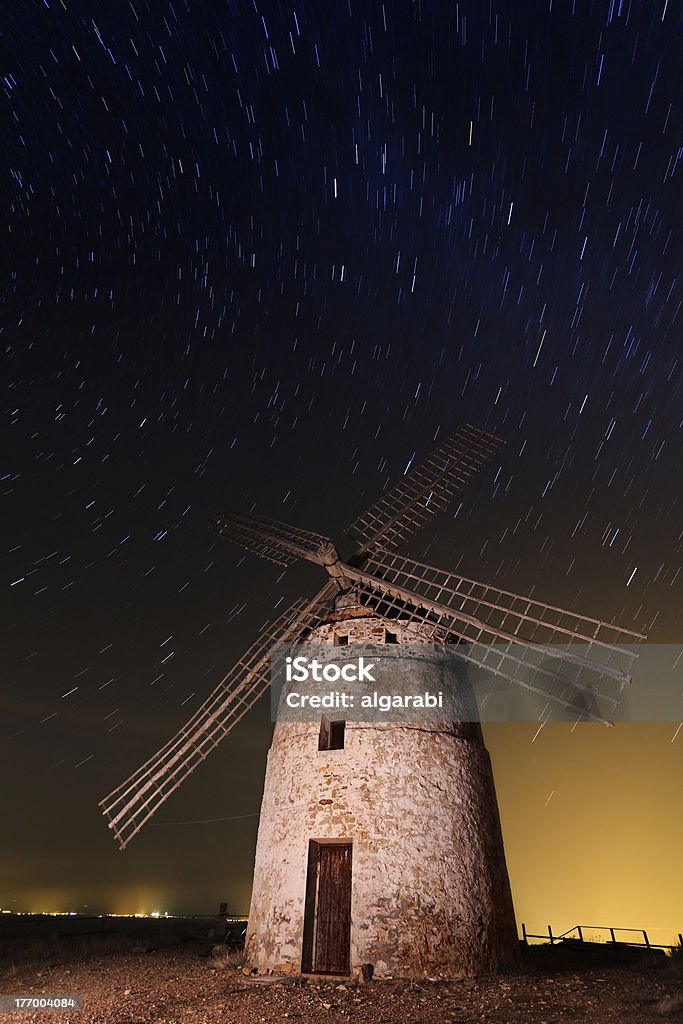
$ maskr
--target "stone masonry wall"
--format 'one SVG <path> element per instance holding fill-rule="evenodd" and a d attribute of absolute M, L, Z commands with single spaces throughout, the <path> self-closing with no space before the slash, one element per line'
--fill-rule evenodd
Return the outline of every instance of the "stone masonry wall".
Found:
<path fill-rule="evenodd" d="M 490 763 L 478 725 L 347 723 L 344 750 L 318 751 L 319 723 L 278 723 L 269 755 L 259 830 L 247 945 L 247 960 L 261 973 L 300 973 L 308 846 L 309 840 L 344 839 L 353 843 L 351 962 L 353 973 L 366 963 L 374 964 L 375 976 L 464 976 L 504 970 L 517 965 L 518 944 Z M 396 630 L 398 623 L 367 618 L 346 623 L 350 643 L 378 639 L 380 627 Z M 315 643 L 330 642 L 337 624 L 316 630 Z M 420 642 L 416 626 L 402 626 L 401 642 Z"/>

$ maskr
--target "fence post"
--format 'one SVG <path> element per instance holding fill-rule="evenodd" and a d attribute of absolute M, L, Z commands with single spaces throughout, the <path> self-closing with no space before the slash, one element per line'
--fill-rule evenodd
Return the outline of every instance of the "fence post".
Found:
<path fill-rule="evenodd" d="M 616 943 L 615 935 L 613 926 L 608 929 L 610 930 L 611 938 L 612 943 Z"/>
<path fill-rule="evenodd" d="M 548 932 L 550 940 L 550 944 L 552 945 L 554 941 L 554 939 L 551 926 L 552 925 L 548 924 Z"/>
<path fill-rule="evenodd" d="M 522 922 L 522 929 L 523 941 L 525 945 L 528 945 L 528 940 L 527 935 L 526 926 L 524 922 Z"/>
<path fill-rule="evenodd" d="M 644 929 L 643 934 L 646 946 L 650 949 L 650 944 L 647 933 Z"/>
<path fill-rule="evenodd" d="M 582 926 L 578 925 L 577 924 L 577 928 L 579 935 L 580 940 L 583 944 L 584 938 L 583 940 L 583 935 Z"/>

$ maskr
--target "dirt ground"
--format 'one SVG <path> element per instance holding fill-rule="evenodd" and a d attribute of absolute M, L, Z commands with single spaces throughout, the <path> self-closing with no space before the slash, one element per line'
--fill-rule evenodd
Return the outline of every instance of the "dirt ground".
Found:
<path fill-rule="evenodd" d="M 349 1020 L 365 1024 L 550 1024 L 558 1022 L 577 1024 L 646 1024 L 650 1021 L 683 1022 L 683 971 L 669 961 L 649 962 L 618 966 L 611 963 L 600 966 L 584 961 L 565 962 L 531 957 L 520 976 L 449 982 L 374 981 L 364 985 L 347 982 L 307 980 L 267 981 L 249 978 L 233 963 L 224 963 L 221 955 L 208 955 L 194 943 L 172 949 L 119 953 L 66 963 L 4 966 L 0 972 L 0 992 L 25 995 L 82 995 L 84 1002 L 83 1012 L 0 1012 L 1 1024 L 25 1022 L 96 1024 L 328 1024 Z"/>

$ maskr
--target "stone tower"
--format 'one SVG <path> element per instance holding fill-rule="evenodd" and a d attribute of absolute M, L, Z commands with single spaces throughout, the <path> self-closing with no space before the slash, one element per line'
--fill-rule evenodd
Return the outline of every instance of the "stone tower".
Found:
<path fill-rule="evenodd" d="M 246 949 L 248 963 L 260 973 L 354 975 L 370 964 L 375 977 L 460 977 L 510 970 L 518 965 L 519 949 L 491 766 L 478 722 L 364 722 L 319 719 L 315 722 L 277 722 L 269 754 L 259 827 Z M 307 640 L 312 644 L 427 644 L 419 624 L 378 617 L 367 609 L 356 609 L 356 616 L 318 626 Z M 461 695 L 469 686 L 464 671 L 452 669 L 453 678 L 438 683 Z M 429 662 L 414 667 L 417 672 L 429 672 Z"/>

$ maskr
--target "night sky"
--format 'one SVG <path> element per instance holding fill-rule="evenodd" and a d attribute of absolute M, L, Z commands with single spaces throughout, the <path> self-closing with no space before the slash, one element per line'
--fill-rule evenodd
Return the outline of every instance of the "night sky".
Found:
<path fill-rule="evenodd" d="M 258 511 L 335 537 L 442 434 L 464 419 L 504 437 L 508 444 L 448 513 L 404 548 L 414 557 L 630 627 L 681 651 L 681 156 L 681 7 L 670 0 L 548 0 L 541 2 L 319 2 L 27 0 L 3 11 L 0 132 L 3 201 L 0 339 L 2 524 L 0 590 L 3 644 L 1 693 L 0 906 L 35 910 L 202 911 L 225 899 L 245 913 L 270 725 L 267 699 L 121 855 L 96 803 L 172 735 L 208 694 L 277 608 L 323 583 L 313 566 L 278 569 L 224 543 L 209 528 L 211 514 L 232 508 Z M 533 924 L 605 923 L 680 930 L 683 733 L 671 723 L 623 726 L 515 725 L 488 727 L 518 919 Z"/>

